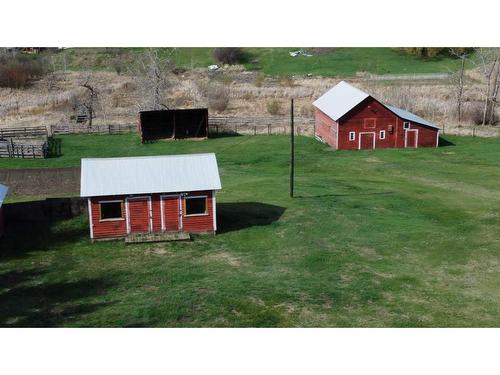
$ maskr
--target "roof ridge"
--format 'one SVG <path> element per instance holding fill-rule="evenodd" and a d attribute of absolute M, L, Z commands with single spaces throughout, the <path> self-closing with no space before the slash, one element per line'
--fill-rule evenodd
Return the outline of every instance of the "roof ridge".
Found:
<path fill-rule="evenodd" d="M 153 158 L 186 157 L 190 157 L 215 155 L 214 151 L 211 153 L 180 154 L 158 155 L 149 155 L 129 156 L 107 157 L 99 157 L 81 158 L 82 162 L 84 160 L 107 160 L 130 159 L 136 159 Z"/>

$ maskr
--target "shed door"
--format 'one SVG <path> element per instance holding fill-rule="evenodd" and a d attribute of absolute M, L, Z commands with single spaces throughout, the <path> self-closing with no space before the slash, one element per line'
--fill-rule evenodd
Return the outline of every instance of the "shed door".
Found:
<path fill-rule="evenodd" d="M 417 147 L 418 137 L 418 131 L 416 130 L 406 130 L 405 132 L 406 140 L 405 147 L 410 148 L 415 148 Z"/>
<path fill-rule="evenodd" d="M 367 133 L 359 133 L 359 149 L 374 149 L 375 147 L 375 133 L 371 132 Z"/>
<path fill-rule="evenodd" d="M 127 198 L 127 205 L 128 225 L 129 233 L 147 233 L 151 231 L 151 218 L 150 214 L 151 210 L 151 202 L 149 197 L 140 197 L 136 198 Z"/>
<path fill-rule="evenodd" d="M 180 216 L 180 198 L 177 194 L 176 196 L 161 196 L 162 214 L 162 231 L 178 231 L 181 229 Z"/>

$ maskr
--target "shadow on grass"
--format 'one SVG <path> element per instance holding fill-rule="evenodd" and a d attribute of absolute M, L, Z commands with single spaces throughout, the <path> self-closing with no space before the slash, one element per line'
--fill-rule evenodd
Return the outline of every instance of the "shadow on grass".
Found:
<path fill-rule="evenodd" d="M 452 142 L 442 137 L 439 137 L 439 147 L 443 147 L 454 146 L 456 145 Z"/>
<path fill-rule="evenodd" d="M 86 279 L 74 281 L 43 282 L 44 272 L 39 270 L 16 270 L 0 274 L 0 283 L 2 287 L 0 294 L 0 326 L 5 327 L 56 327 L 75 320 L 82 315 L 91 313 L 104 306 L 110 304 L 106 302 L 92 303 L 81 301 L 87 298 L 92 298 L 105 294 L 109 288 L 115 284 L 111 275 L 105 277 Z"/>
<path fill-rule="evenodd" d="M 233 131 L 227 131 L 216 133 L 218 132 L 212 132 L 212 130 L 209 134 L 209 138 L 213 139 L 216 138 L 238 137 L 242 135 Z"/>
<path fill-rule="evenodd" d="M 62 228 L 54 228 L 57 222 L 52 222 L 48 220 L 32 221 L 12 220 L 7 223 L 4 236 L 0 240 L 0 261 L 17 258 L 23 258 L 29 256 L 29 253 L 35 251 L 48 251 L 65 244 L 75 243 L 81 240 L 88 237 L 88 228 L 84 225 L 69 225 Z"/>
<path fill-rule="evenodd" d="M 262 226 L 269 225 L 278 220 L 282 215 L 286 209 L 286 208 L 274 205 L 255 202 L 238 202 L 236 203 L 221 203 L 217 204 L 217 213 L 218 233 L 226 233 L 256 226 Z"/>

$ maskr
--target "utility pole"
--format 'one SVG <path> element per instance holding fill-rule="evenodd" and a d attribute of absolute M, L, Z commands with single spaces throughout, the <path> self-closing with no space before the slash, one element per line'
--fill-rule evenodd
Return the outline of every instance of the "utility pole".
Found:
<path fill-rule="evenodd" d="M 290 152 L 291 150 L 290 159 L 290 197 L 293 198 L 294 194 L 294 101 L 292 97 L 291 102 L 291 111 L 290 126 L 291 126 L 290 130 L 291 147 Z"/>

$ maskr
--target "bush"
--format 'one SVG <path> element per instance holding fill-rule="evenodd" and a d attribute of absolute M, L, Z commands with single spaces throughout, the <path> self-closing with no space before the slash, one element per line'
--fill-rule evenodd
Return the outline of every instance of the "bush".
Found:
<path fill-rule="evenodd" d="M 464 106 L 462 111 L 463 118 L 467 119 L 471 122 L 476 125 L 482 125 L 483 121 L 484 107 L 484 102 L 473 102 L 468 105 Z M 486 117 L 486 124 L 493 125 L 500 123 L 500 119 L 496 111 L 493 116 L 492 123 L 489 123 L 490 117 Z"/>
<path fill-rule="evenodd" d="M 208 105 L 210 109 L 218 112 L 222 112 L 228 107 L 229 101 L 229 88 L 221 85 L 217 85 L 209 88 L 207 93 L 208 99 Z"/>
<path fill-rule="evenodd" d="M 275 99 L 270 101 L 266 103 L 267 111 L 267 112 L 272 115 L 276 115 L 280 113 L 281 109 L 281 103 L 277 100 Z"/>
<path fill-rule="evenodd" d="M 217 62 L 223 64 L 227 64 L 231 65 L 241 63 L 244 61 L 244 54 L 242 48 L 231 47 L 229 48 L 214 48 L 214 57 Z"/>
<path fill-rule="evenodd" d="M 25 87 L 29 84 L 32 79 L 40 78 L 46 71 L 46 66 L 45 61 L 39 58 L 37 59 L 20 56 L 2 56 L 0 59 L 0 87 L 20 88 Z"/>

